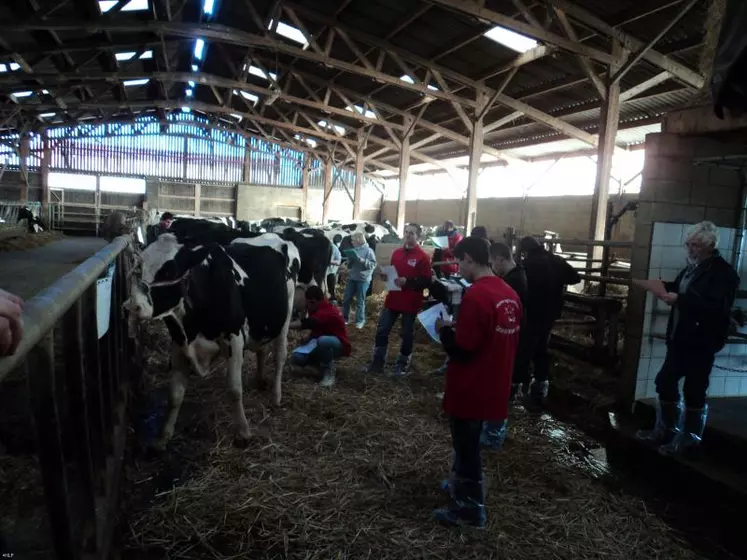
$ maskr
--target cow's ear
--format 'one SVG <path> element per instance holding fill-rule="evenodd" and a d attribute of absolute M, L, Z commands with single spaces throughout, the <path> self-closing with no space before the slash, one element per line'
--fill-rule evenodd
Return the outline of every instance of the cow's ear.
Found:
<path fill-rule="evenodd" d="M 175 257 L 177 272 L 179 275 L 183 275 L 189 270 L 199 265 L 209 254 L 212 249 L 212 245 L 198 245 L 191 247 L 185 247 L 180 250 Z"/>

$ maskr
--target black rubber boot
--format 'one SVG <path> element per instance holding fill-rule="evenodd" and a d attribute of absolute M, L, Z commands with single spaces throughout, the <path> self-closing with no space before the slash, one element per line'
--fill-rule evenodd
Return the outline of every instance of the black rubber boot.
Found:
<path fill-rule="evenodd" d="M 484 501 L 484 494 L 482 482 L 460 479 L 454 479 L 451 488 L 451 498 L 449 507 L 436 509 L 434 515 L 438 521 L 451 526 L 465 526 L 477 528 L 484 528 L 487 523 Z"/>
<path fill-rule="evenodd" d="M 367 373 L 383 373 L 384 369 L 387 352 L 387 346 L 383 346 L 381 347 L 374 347 L 371 361 L 365 366 L 364 371 Z"/>

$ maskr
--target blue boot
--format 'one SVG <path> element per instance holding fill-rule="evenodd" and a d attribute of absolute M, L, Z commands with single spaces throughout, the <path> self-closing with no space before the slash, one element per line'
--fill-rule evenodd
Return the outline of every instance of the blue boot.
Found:
<path fill-rule="evenodd" d="M 438 521 L 451 526 L 484 528 L 487 523 L 484 501 L 483 483 L 478 481 L 459 479 L 454 479 L 451 486 L 452 492 L 450 502 L 450 506 L 434 510 L 434 516 Z"/>
<path fill-rule="evenodd" d="M 684 428 L 676 434 L 674 438 L 669 442 L 659 447 L 659 453 L 666 456 L 680 455 L 699 446 L 701 442 L 708 415 L 708 406 L 707 404 L 701 409 L 686 408 L 685 413 Z"/>
<path fill-rule="evenodd" d="M 499 422 L 484 422 L 480 440 L 480 443 L 483 448 L 496 451 L 502 449 L 504 443 L 507 436 L 508 420 L 504 420 Z"/>
<path fill-rule="evenodd" d="M 640 441 L 656 445 L 665 445 L 671 443 L 678 435 L 681 431 L 682 427 L 682 406 L 681 402 L 663 401 L 657 401 L 655 426 L 652 430 L 639 430 L 634 437 Z"/>

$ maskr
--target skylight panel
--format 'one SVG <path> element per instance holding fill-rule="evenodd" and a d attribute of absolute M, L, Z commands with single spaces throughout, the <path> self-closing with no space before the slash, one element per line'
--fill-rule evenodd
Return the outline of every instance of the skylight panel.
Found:
<path fill-rule="evenodd" d="M 194 81 L 188 81 L 188 85 L 192 88 L 194 88 L 196 86 L 196 82 Z"/>
<path fill-rule="evenodd" d="M 230 116 L 240 122 L 243 118 L 243 116 L 235 113 L 230 113 Z"/>
<path fill-rule="evenodd" d="M 56 116 L 56 113 L 52 112 L 48 112 L 50 113 L 42 113 L 38 115 L 39 117 L 44 118 L 51 118 Z"/>
<path fill-rule="evenodd" d="M 102 14 L 107 12 L 117 5 L 117 0 L 100 0 L 98 3 L 100 10 Z"/>
<path fill-rule="evenodd" d="M 535 40 L 500 26 L 495 26 L 483 35 L 490 39 L 519 53 L 524 53 L 536 47 L 539 44 Z"/>
<path fill-rule="evenodd" d="M 193 72 L 197 72 L 199 71 L 199 67 L 197 65 L 193 64 L 192 63 L 191 68 Z"/>
<path fill-rule="evenodd" d="M 263 79 L 268 80 L 267 74 L 259 67 L 253 65 L 249 65 L 248 68 L 249 74 L 256 76 Z M 277 74 L 269 71 L 269 75 L 273 81 L 277 81 Z M 244 70 L 248 67 L 245 65 Z"/>
<path fill-rule="evenodd" d="M 51 93 L 47 90 L 42 88 L 41 93 L 45 95 L 49 95 Z"/>
<path fill-rule="evenodd" d="M 375 119 L 377 118 L 376 114 L 372 111 L 368 109 L 364 109 L 362 106 L 356 105 L 351 106 L 346 106 L 346 110 L 353 112 L 356 112 L 368 118 Z"/>
<path fill-rule="evenodd" d="M 203 5 L 203 13 L 208 15 L 212 15 L 215 5 L 215 0 L 204 0 Z"/>
<path fill-rule="evenodd" d="M 335 131 L 338 135 L 343 136 L 345 135 L 347 131 L 343 126 L 331 124 L 321 119 L 318 123 L 319 126 Z"/>
<path fill-rule="evenodd" d="M 191 113 L 191 108 L 186 106 L 182 106 L 184 107 L 181 107 L 181 111 L 184 113 Z"/>
<path fill-rule="evenodd" d="M 243 98 L 248 100 L 252 102 L 252 104 L 256 105 L 256 104 L 259 100 L 258 96 L 243 90 L 239 91 L 234 89 L 233 93 L 237 95 L 241 95 Z"/>
<path fill-rule="evenodd" d="M 117 61 L 126 61 L 131 59 L 135 56 L 136 52 L 134 51 L 129 51 L 125 52 L 120 52 L 115 54 L 115 57 Z"/>
<path fill-rule="evenodd" d="M 415 82 L 412 77 L 406 74 L 405 74 L 400 77 L 400 80 L 410 84 L 415 84 Z M 431 84 L 427 84 L 427 89 L 434 91 L 438 91 L 440 89 L 439 88 Z"/>
<path fill-rule="evenodd" d="M 11 96 L 15 98 L 24 98 L 29 97 L 33 95 L 33 91 L 18 91 L 20 92 L 15 92 L 11 93 Z"/>
<path fill-rule="evenodd" d="M 193 89 L 189 89 L 189 88 L 185 90 L 185 95 L 188 97 L 192 97 L 193 95 Z"/>
<path fill-rule="evenodd" d="M 122 8 L 122 12 L 132 11 L 136 11 L 147 10 L 149 7 L 148 0 L 132 0 Z"/>
<path fill-rule="evenodd" d="M 309 43 L 303 33 L 297 28 L 278 20 L 275 32 L 278 34 L 290 40 L 302 45 L 304 49 L 308 47 Z M 274 22 L 271 18 L 267 29 L 272 29 Z"/>
<path fill-rule="evenodd" d="M 203 55 L 203 52 L 205 44 L 203 39 L 197 39 L 195 44 L 194 53 L 194 54 L 196 58 L 201 60 Z"/>
<path fill-rule="evenodd" d="M 144 59 L 152 59 L 153 57 L 153 51 L 151 50 L 146 50 L 140 55 L 139 59 L 143 60 Z"/>
<path fill-rule="evenodd" d="M 126 80 L 122 82 L 125 87 L 139 86 L 147 84 L 149 81 L 149 79 L 145 78 L 141 79 Z"/>
<path fill-rule="evenodd" d="M 5 72 L 9 71 L 8 70 L 5 64 L 0 63 L 0 73 Z"/>
<path fill-rule="evenodd" d="M 311 147 L 315 149 L 318 144 L 318 143 L 315 139 L 306 137 L 302 137 L 301 135 L 297 134 L 294 137 L 294 139 L 299 140 L 304 142 Z"/>
<path fill-rule="evenodd" d="M 10 70 L 12 71 L 16 71 L 20 69 L 21 67 L 18 63 L 12 62 L 9 65 Z"/>

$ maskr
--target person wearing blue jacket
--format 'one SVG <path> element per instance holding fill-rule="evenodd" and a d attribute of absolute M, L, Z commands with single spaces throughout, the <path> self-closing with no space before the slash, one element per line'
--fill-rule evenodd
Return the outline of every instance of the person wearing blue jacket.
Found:
<path fill-rule="evenodd" d="M 347 259 L 348 277 L 344 292 L 342 313 L 346 323 L 349 323 L 351 302 L 355 296 L 356 302 L 356 329 L 362 329 L 365 323 L 365 312 L 366 294 L 372 279 L 373 272 L 377 265 L 375 253 L 366 242 L 365 237 L 360 231 L 351 235 L 352 249 L 344 252 Z"/>

